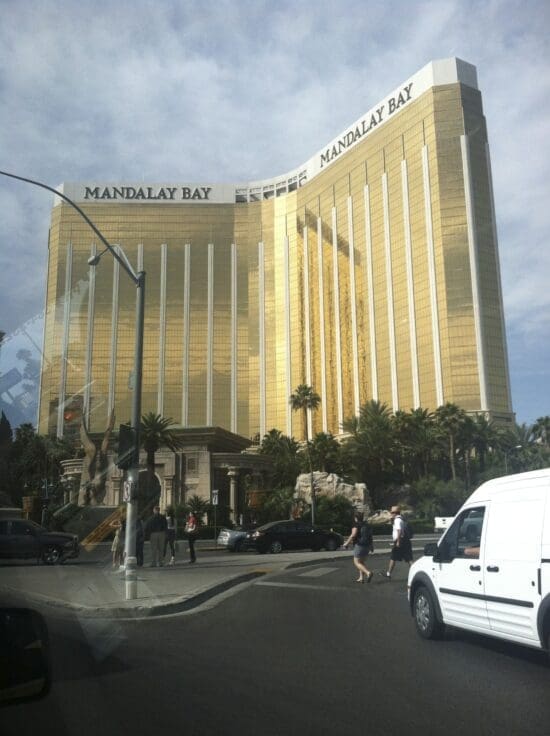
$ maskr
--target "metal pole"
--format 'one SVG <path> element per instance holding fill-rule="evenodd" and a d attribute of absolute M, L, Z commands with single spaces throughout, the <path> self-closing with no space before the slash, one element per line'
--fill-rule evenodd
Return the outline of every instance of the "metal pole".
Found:
<path fill-rule="evenodd" d="M 138 512 L 139 471 L 140 429 L 141 421 L 141 397 L 143 353 L 145 290 L 145 271 L 140 271 L 137 276 L 135 346 L 134 368 L 135 376 L 133 391 L 131 424 L 133 431 L 134 443 L 131 466 L 128 472 L 130 491 L 127 503 L 125 548 L 126 554 L 125 575 L 126 600 L 132 600 L 137 598 L 137 569 L 136 546 L 136 523 Z"/>

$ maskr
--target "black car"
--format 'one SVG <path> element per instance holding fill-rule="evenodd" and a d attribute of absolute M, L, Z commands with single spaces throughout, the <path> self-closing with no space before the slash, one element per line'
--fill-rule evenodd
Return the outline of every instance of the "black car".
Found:
<path fill-rule="evenodd" d="M 343 537 L 335 532 L 323 530 L 302 521 L 289 520 L 272 522 L 259 527 L 254 531 L 248 532 L 242 543 L 242 550 L 248 550 L 253 549 L 261 553 L 269 552 L 276 553 L 286 550 L 310 549 L 316 551 L 323 549 L 333 551 L 339 548 L 343 543 Z"/>
<path fill-rule="evenodd" d="M 75 535 L 61 532 L 50 532 L 34 522 L 22 519 L 0 518 L 0 558 L 32 558 L 50 565 L 61 562 L 79 556 L 79 548 L 78 539 Z"/>

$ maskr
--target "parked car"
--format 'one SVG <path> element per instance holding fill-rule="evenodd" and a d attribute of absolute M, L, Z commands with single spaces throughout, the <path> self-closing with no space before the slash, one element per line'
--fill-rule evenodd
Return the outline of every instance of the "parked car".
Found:
<path fill-rule="evenodd" d="M 227 550 L 233 552 L 238 552 L 242 551 L 242 544 L 246 536 L 247 532 L 255 530 L 258 526 L 254 524 L 247 525 L 237 526 L 234 529 L 226 528 L 221 529 L 217 539 L 217 544 L 222 547 L 226 547 Z"/>
<path fill-rule="evenodd" d="M 243 550 L 253 549 L 261 553 L 269 552 L 278 553 L 284 550 L 312 549 L 316 551 L 322 549 L 333 551 L 343 545 L 343 536 L 335 532 L 323 530 L 301 521 L 277 521 L 260 526 L 254 531 L 248 532 L 242 543 Z"/>
<path fill-rule="evenodd" d="M 16 558 L 25 559 L 32 558 L 50 565 L 79 556 L 79 545 L 77 535 L 60 532 L 49 532 L 44 528 L 34 522 L 22 519 L 0 518 L 0 558 Z"/>
<path fill-rule="evenodd" d="M 425 638 L 436 638 L 449 625 L 532 647 L 550 651 L 550 468 L 494 479 L 483 484 L 469 497 L 439 542 L 426 545 L 423 556 L 412 565 L 409 572 L 408 586 L 410 607 L 418 633 Z"/>

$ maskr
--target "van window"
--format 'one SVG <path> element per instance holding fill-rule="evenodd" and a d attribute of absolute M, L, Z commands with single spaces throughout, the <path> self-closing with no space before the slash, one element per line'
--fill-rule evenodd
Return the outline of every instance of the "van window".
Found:
<path fill-rule="evenodd" d="M 444 538 L 442 548 L 446 557 L 450 559 L 461 558 L 475 559 L 479 557 L 480 545 L 483 522 L 485 514 L 485 507 L 476 507 L 462 512 L 454 521 Z"/>

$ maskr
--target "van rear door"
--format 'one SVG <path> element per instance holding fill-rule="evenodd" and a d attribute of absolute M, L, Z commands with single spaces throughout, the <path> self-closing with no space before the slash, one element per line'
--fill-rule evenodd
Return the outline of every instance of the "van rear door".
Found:
<path fill-rule="evenodd" d="M 484 584 L 490 628 L 496 632 L 503 633 L 517 640 L 539 641 L 536 622 L 536 616 L 540 602 L 539 581 L 539 570 L 541 562 L 542 531 L 545 499 L 539 488 L 521 487 L 508 490 L 495 496 L 491 504 L 485 541 L 485 554 L 483 564 Z"/>

